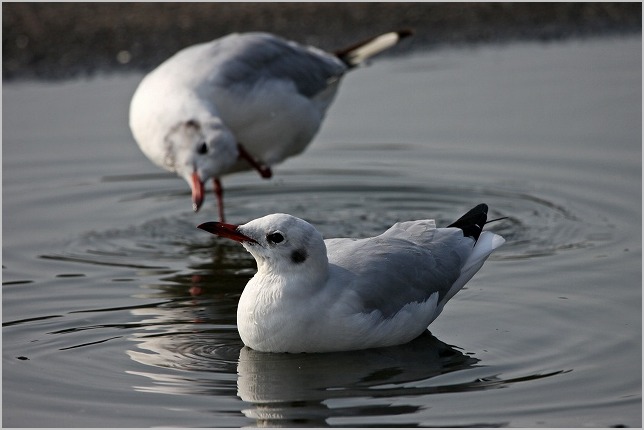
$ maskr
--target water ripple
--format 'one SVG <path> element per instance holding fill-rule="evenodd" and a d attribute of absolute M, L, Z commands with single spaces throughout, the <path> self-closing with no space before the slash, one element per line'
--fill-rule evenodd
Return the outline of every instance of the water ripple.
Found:
<path fill-rule="evenodd" d="M 488 228 L 506 237 L 506 245 L 492 258 L 507 259 L 522 259 L 550 255 L 568 250 L 592 246 L 600 231 L 605 231 L 604 237 L 610 238 L 610 228 L 597 222 L 592 215 L 541 196 L 523 191 L 493 187 L 481 188 L 434 187 L 392 184 L 386 186 L 366 183 L 352 185 L 281 184 L 268 190 L 251 186 L 234 189 L 229 199 L 233 217 L 241 223 L 268 213 L 286 211 L 311 222 L 327 237 L 362 237 L 379 234 L 395 222 L 412 219 L 435 218 L 438 225 L 446 225 L 480 201 L 490 205 L 490 218 L 507 217 L 504 221 L 492 224 Z M 182 212 L 120 229 L 87 232 L 68 244 L 66 251 L 53 255 L 41 255 L 40 258 L 96 265 L 104 265 L 163 271 L 168 274 L 174 273 L 178 257 L 187 253 L 199 259 L 209 257 L 216 246 L 222 254 L 217 258 L 234 266 L 234 260 L 243 261 L 242 268 L 248 268 L 248 259 L 239 247 L 204 234 L 195 228 L 196 222 L 191 212 Z M 262 195 L 261 203 L 252 196 Z"/>

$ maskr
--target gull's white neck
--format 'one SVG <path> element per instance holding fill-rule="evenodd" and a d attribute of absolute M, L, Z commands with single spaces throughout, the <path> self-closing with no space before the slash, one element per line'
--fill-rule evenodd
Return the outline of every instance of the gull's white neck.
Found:
<path fill-rule="evenodd" d="M 265 350 L 269 344 L 272 349 L 284 349 L 281 343 L 304 338 L 311 316 L 307 309 L 322 297 L 317 293 L 324 290 L 329 274 L 328 260 L 325 251 L 323 258 L 309 259 L 293 268 L 293 263 L 272 261 L 251 251 L 257 260 L 258 272 L 247 284 L 240 298 L 237 314 L 238 329 L 245 344 L 260 350 Z M 291 264 L 291 269 L 287 270 L 286 264 Z"/>

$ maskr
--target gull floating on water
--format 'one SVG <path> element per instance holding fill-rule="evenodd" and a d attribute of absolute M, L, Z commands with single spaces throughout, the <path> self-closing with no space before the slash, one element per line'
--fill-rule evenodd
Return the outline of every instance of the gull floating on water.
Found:
<path fill-rule="evenodd" d="M 134 138 L 145 155 L 158 166 L 177 173 L 189 183 L 192 191 L 193 210 L 197 211 L 203 203 L 205 182 L 212 177 L 218 203 L 220 220 L 224 221 L 223 191 L 220 178 L 225 174 L 255 168 L 264 179 L 272 176 L 271 166 L 303 151 L 317 133 L 327 109 L 332 102 L 343 75 L 369 58 L 395 45 L 401 38 L 410 35 L 410 30 L 388 33 L 331 53 L 265 33 L 234 33 L 207 43 L 199 44 L 183 49 L 145 76 L 134 93 L 130 107 L 129 122 Z"/>
<path fill-rule="evenodd" d="M 441 312 L 446 303 L 464 286 L 481 267 L 490 254 L 505 241 L 500 235 L 482 230 L 487 221 L 488 206 L 481 203 L 446 228 L 436 228 L 434 220 L 398 222 L 379 236 L 361 239 L 337 238 L 324 240 L 319 232 L 308 222 L 287 214 L 271 214 L 239 226 L 217 222 L 206 222 L 197 227 L 213 234 L 240 242 L 255 257 L 258 271 L 245 287 L 240 299 L 237 315 L 238 329 L 243 343 L 252 349 L 268 352 L 322 352 L 355 350 L 404 344 L 418 337 Z"/>

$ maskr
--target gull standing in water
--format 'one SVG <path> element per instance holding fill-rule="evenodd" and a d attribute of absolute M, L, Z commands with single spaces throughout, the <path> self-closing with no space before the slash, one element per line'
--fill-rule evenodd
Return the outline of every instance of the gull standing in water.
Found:
<path fill-rule="evenodd" d="M 258 271 L 246 286 L 241 296 L 237 313 L 237 323 L 242 342 L 252 349 L 268 352 L 321 352 L 354 350 L 403 344 L 417 338 L 441 312 L 446 303 L 472 278 L 492 252 L 504 243 L 504 238 L 494 233 L 482 230 L 487 221 L 488 205 L 480 204 L 445 228 L 436 228 L 434 220 L 398 222 L 379 236 L 361 239 L 340 238 L 323 240 L 321 235 L 310 223 L 287 214 L 272 214 L 238 226 L 217 222 L 206 222 L 197 227 L 205 231 L 240 242 L 256 259 Z"/>
<path fill-rule="evenodd" d="M 271 166 L 302 152 L 317 133 L 327 109 L 332 102 L 342 77 L 346 72 L 362 64 L 369 58 L 396 44 L 401 38 L 410 35 L 410 30 L 387 33 L 332 53 L 284 39 L 268 33 L 235 33 L 209 42 L 188 47 L 178 52 L 143 78 L 131 100 L 129 122 L 134 138 L 145 155 L 158 166 L 177 173 L 189 183 L 192 191 L 193 210 L 197 211 L 203 203 L 205 182 L 212 177 L 218 202 L 220 222 L 224 220 L 223 191 L 220 178 L 225 174 L 255 168 L 264 179 L 272 176 Z"/>

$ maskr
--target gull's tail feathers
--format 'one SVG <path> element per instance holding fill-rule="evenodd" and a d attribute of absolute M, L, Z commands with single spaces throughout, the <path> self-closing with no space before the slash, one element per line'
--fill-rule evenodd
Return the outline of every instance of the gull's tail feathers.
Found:
<path fill-rule="evenodd" d="M 505 239 L 499 235 L 485 230 L 480 236 L 472 252 L 466 261 L 457 280 L 454 283 L 445 297 L 441 301 L 438 305 L 443 305 L 455 295 L 481 268 L 491 253 L 505 242 Z"/>
<path fill-rule="evenodd" d="M 503 237 L 489 231 L 482 232 L 484 225 L 488 222 L 497 221 L 505 218 L 500 218 L 495 220 L 487 221 L 488 206 L 485 204 L 479 204 L 453 223 L 448 226 L 462 229 L 465 236 L 473 238 L 476 242 L 471 254 L 470 254 L 462 268 L 459 276 L 439 305 L 443 305 L 457 293 L 481 268 L 491 253 L 506 241 Z"/>

